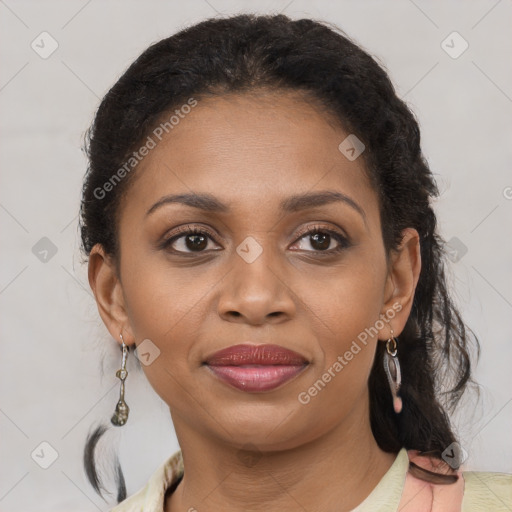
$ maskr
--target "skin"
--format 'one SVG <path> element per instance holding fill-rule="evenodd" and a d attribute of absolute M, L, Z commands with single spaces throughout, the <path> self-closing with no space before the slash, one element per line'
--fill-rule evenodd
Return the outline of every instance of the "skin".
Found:
<path fill-rule="evenodd" d="M 362 157 L 350 162 L 337 147 L 349 134 L 320 108 L 293 93 L 273 91 L 203 99 L 142 161 L 121 205 L 119 225 L 120 268 L 99 244 L 90 252 L 89 277 L 101 317 L 113 338 L 119 341 L 119 332 L 131 347 L 149 338 L 162 353 L 143 369 L 153 388 L 168 403 L 186 468 L 184 478 L 165 504 L 165 511 L 243 511 L 247 510 L 348 511 L 368 497 L 397 456 L 380 450 L 370 429 L 367 383 L 378 341 L 401 334 L 410 312 L 421 265 L 418 234 L 413 228 L 405 229 L 401 246 L 386 259 L 376 193 L 369 184 Z M 302 354 L 310 363 L 303 372 L 276 390 L 245 394 L 214 377 L 202 363 L 207 355 L 228 346 L 246 342 L 279 344 Z M 297 400 L 299 393 L 308 390 L 363 331 L 394 307 L 398 303 L 402 308 L 306 406 Z M 346 202 L 333 202 L 289 213 L 280 210 L 280 202 L 292 195 L 331 190 L 347 195 L 363 209 L 364 217 Z M 167 203 L 146 216 L 146 212 L 166 194 L 209 193 L 230 208 L 230 212 L 208 212 L 178 203 Z M 185 235 L 164 250 L 157 245 L 184 225 L 209 230 L 214 237 L 197 252 Z M 321 248 L 335 249 L 341 244 L 332 237 L 323 246 L 304 233 L 310 228 L 329 229 L 349 239 L 350 245 L 329 256 Z M 264 250 L 253 263 L 246 262 L 235 249 L 250 235 Z M 255 457 L 255 463 L 248 463 L 244 456 Z M 173 254 L 172 248 L 187 255 Z"/>

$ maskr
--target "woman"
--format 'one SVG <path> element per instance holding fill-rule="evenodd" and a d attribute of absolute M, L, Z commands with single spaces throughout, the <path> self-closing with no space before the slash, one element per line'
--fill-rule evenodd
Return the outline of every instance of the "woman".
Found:
<path fill-rule="evenodd" d="M 512 476 L 490 473 L 461 473 L 462 453 L 447 417 L 471 381 L 470 348 L 479 345 L 452 303 L 445 284 L 442 243 L 430 201 L 439 192 L 421 151 L 418 125 L 377 62 L 338 31 L 308 19 L 293 21 L 284 16 L 242 16 L 204 21 L 148 48 L 130 67 L 103 99 L 91 130 L 88 151 L 90 166 L 84 183 L 81 217 L 82 248 L 89 259 L 89 281 L 105 326 L 121 346 L 120 397 L 111 423 L 122 427 L 130 412 L 125 399 L 126 357 L 135 348 L 149 382 L 169 408 L 181 450 L 166 461 L 139 492 L 127 499 L 122 471 L 118 465 L 118 503 L 115 512 L 127 511 L 352 510 L 502 510 L 512 507 Z M 89 479 L 99 493 L 93 450 L 106 427 L 99 427 L 87 440 L 84 462 Z"/>

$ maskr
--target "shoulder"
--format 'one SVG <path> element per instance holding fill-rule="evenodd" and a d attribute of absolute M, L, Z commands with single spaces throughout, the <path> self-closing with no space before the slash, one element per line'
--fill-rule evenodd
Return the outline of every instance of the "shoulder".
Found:
<path fill-rule="evenodd" d="M 463 471 L 462 475 L 464 480 L 464 495 L 462 505 L 462 512 L 499 511 L 512 511 L 512 474 L 489 472 Z"/>
<path fill-rule="evenodd" d="M 425 456 L 414 450 L 408 450 L 409 460 L 432 474 L 457 475 L 457 481 L 448 484 L 437 481 L 429 476 L 425 479 L 409 471 L 406 476 L 401 505 L 404 509 L 417 511 L 430 510 L 428 503 L 437 505 L 442 511 L 481 512 L 512 512 L 512 474 L 454 470 L 449 467 L 445 462 L 434 457 Z"/>
<path fill-rule="evenodd" d="M 168 488 L 179 481 L 183 474 L 183 462 L 181 450 L 170 457 L 154 472 L 145 486 L 110 510 L 110 512 L 161 512 L 164 506 L 165 494 Z"/>

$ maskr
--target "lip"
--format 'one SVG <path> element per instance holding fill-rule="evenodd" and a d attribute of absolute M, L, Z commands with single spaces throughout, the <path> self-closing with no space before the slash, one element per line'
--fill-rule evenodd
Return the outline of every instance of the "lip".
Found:
<path fill-rule="evenodd" d="M 241 344 L 225 348 L 209 356 L 204 363 L 212 373 L 225 382 L 238 389 L 248 392 L 257 392 L 273 390 L 287 382 L 304 370 L 310 362 L 306 358 L 295 352 L 278 345 L 265 344 L 263 345 Z"/>

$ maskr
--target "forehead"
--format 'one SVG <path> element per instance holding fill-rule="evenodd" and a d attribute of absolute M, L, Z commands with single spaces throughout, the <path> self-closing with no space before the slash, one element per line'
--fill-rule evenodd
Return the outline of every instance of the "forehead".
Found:
<path fill-rule="evenodd" d="M 339 149 L 340 144 L 350 135 L 339 122 L 316 102 L 297 93 L 273 91 L 197 99 L 197 105 L 190 109 L 176 108 L 162 117 L 162 124 L 174 115 L 172 126 L 160 124 L 149 134 L 155 145 L 138 165 L 126 198 L 131 208 L 147 209 L 163 195 L 172 193 L 203 192 L 213 194 L 222 201 L 252 211 L 255 205 L 279 203 L 287 196 L 322 189 L 337 190 L 358 199 L 370 216 L 377 211 L 376 196 L 368 180 L 363 159 L 349 160 Z"/>

